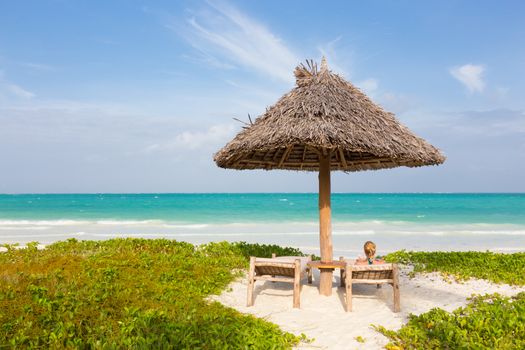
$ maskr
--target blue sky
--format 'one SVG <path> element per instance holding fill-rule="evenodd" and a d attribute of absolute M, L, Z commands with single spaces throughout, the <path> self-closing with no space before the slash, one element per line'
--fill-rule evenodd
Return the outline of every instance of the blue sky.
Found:
<path fill-rule="evenodd" d="M 257 116 L 294 86 L 293 68 L 307 58 L 319 61 L 324 54 L 331 69 L 351 81 L 416 133 L 442 150 L 449 157 L 443 166 L 353 173 L 333 173 L 333 192 L 525 192 L 525 5 L 520 1 L 325 1 L 131 1 L 0 1 L 0 193 L 43 192 L 317 192 L 316 173 L 277 171 L 238 171 L 218 169 L 211 156 L 240 130 L 242 125 L 234 120 Z"/>

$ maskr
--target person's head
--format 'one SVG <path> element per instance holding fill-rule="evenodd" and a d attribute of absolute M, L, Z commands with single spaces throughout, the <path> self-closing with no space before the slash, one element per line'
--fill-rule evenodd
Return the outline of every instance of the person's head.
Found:
<path fill-rule="evenodd" d="M 376 251 L 376 244 L 371 241 L 367 241 L 364 245 L 364 250 L 366 257 L 370 259 L 371 258 L 375 257 Z"/>

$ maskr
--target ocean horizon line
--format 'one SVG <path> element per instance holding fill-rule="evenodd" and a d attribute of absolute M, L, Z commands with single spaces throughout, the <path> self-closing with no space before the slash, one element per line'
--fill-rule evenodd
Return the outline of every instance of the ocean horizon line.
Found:
<path fill-rule="evenodd" d="M 17 192 L 15 193 L 0 193 L 0 195 L 12 196 L 21 195 L 99 195 L 103 194 L 116 195 L 159 195 L 157 194 L 166 195 L 170 194 L 183 195 L 194 195 L 217 194 L 221 195 L 228 194 L 318 194 L 318 192 Z M 460 192 L 451 191 L 449 192 L 445 191 L 427 192 L 418 191 L 412 192 L 363 192 L 339 192 L 335 191 L 330 194 L 456 194 L 460 195 L 471 194 L 525 194 L 525 191 L 521 192 L 494 192 L 486 191 L 476 192 L 472 191 Z"/>
<path fill-rule="evenodd" d="M 123 225 L 127 222 L 150 223 L 161 222 L 168 223 L 217 224 L 240 223 L 306 223 L 318 221 L 318 208 L 317 193 L 262 193 L 109 193 L 87 194 L 36 194 L 0 195 L 0 223 L 2 231 L 7 231 L 14 222 L 31 226 L 39 222 L 43 225 L 45 221 L 58 223 L 62 220 L 73 220 L 77 225 L 81 220 L 91 223 L 107 224 L 110 220 Z M 372 222 L 379 223 L 383 222 L 416 225 L 448 224 L 452 225 L 465 224 L 515 224 L 525 227 L 525 194 L 517 193 L 335 193 L 332 197 L 332 213 L 333 223 Z"/>

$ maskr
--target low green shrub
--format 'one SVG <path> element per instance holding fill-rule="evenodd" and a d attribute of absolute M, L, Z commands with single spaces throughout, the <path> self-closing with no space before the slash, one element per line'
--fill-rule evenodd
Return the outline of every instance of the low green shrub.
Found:
<path fill-rule="evenodd" d="M 251 256 L 266 258 L 270 258 L 274 252 L 278 256 L 306 256 L 299 249 L 290 247 L 282 247 L 277 245 L 271 244 L 261 244 L 242 242 L 235 242 L 237 243 L 232 243 L 240 252 L 244 257 L 248 258 Z"/>
<path fill-rule="evenodd" d="M 402 250 L 386 255 L 385 259 L 390 262 L 394 262 L 414 265 L 414 272 L 440 272 L 446 275 L 452 275 L 459 280 L 463 280 L 473 278 L 485 279 L 497 283 L 506 283 L 516 285 L 525 285 L 525 253 L 506 254 L 487 252 L 409 252 Z"/>
<path fill-rule="evenodd" d="M 246 267 L 247 261 L 241 252 L 256 251 L 263 248 L 246 244 L 212 243 L 196 247 L 192 244 L 162 239 L 153 240 L 139 239 L 117 239 L 105 241 L 79 241 L 71 239 L 50 245 L 45 250 L 37 250 L 35 242 L 24 249 L 6 246 L 7 252 L 0 254 L 0 348 L 55 348 L 114 349 L 118 348 L 229 349 L 257 348 L 262 349 L 290 348 L 299 342 L 300 338 L 282 331 L 275 325 L 254 317 L 241 314 L 218 303 L 205 300 L 208 295 L 221 292 L 236 276 L 233 272 Z"/>
<path fill-rule="evenodd" d="M 417 316 L 411 315 L 407 324 L 397 331 L 388 330 L 381 326 L 374 326 L 377 330 L 389 338 L 392 342 L 387 345 L 387 349 L 518 349 L 525 349 L 525 293 L 521 293 L 511 299 L 497 294 L 473 297 L 467 306 L 456 310 L 450 313 L 438 308 Z"/>

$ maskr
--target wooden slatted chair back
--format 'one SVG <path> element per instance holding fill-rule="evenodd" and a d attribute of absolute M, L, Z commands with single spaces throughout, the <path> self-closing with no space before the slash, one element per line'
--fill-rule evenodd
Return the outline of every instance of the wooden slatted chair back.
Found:
<path fill-rule="evenodd" d="M 250 266 L 248 278 L 247 306 L 253 306 L 253 294 L 255 281 L 259 280 L 277 282 L 284 282 L 293 284 L 293 308 L 300 308 L 301 278 L 306 275 L 311 279 L 311 270 L 307 268 L 308 261 L 311 261 L 311 257 L 287 257 L 277 258 L 272 253 L 272 259 L 262 258 L 250 257 Z"/>

